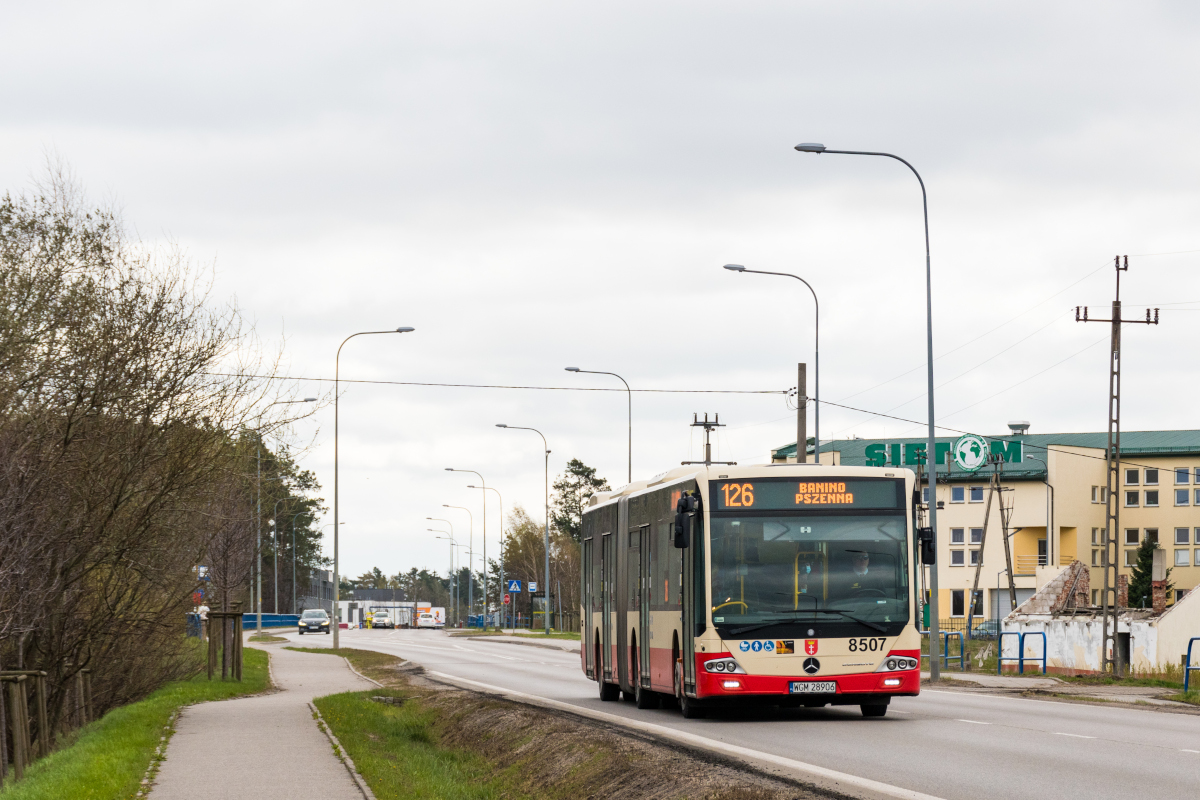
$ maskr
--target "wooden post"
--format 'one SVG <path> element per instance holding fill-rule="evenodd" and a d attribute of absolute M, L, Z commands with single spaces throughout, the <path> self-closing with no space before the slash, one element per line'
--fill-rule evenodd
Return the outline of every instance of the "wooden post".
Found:
<path fill-rule="evenodd" d="M 95 717 L 92 688 L 92 671 L 89 667 L 80 671 L 84 677 L 83 683 L 85 695 L 85 705 L 88 721 L 93 721 Z"/>
<path fill-rule="evenodd" d="M 216 620 L 210 612 L 206 621 L 208 646 L 207 661 L 207 674 L 210 681 L 213 679 L 215 670 L 217 654 L 217 641 L 214 628 Z"/>
<path fill-rule="evenodd" d="M 35 680 L 38 723 L 39 757 L 44 757 L 50 753 L 50 741 L 48 725 L 47 693 L 46 688 L 48 674 L 44 671 L 38 671 Z"/>
<path fill-rule="evenodd" d="M 88 723 L 86 709 L 83 672 L 81 671 L 76 673 L 75 689 L 76 715 L 78 727 L 82 727 Z"/>
<path fill-rule="evenodd" d="M 7 685 L 13 745 L 12 745 L 15 780 L 23 779 L 26 762 L 25 737 L 21 733 L 22 720 L 20 696 L 21 690 L 20 683 L 24 677 L 1 678 Z"/>

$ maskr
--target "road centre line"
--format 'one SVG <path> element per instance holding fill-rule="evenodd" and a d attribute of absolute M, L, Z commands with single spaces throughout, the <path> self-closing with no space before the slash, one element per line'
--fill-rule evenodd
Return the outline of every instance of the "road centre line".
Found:
<path fill-rule="evenodd" d="M 1181 752 L 1191 753 L 1196 754 L 1200 754 L 1200 750 L 1182 749 Z"/>
<path fill-rule="evenodd" d="M 820 785 L 845 792 L 847 786 L 868 792 L 877 797 L 895 798 L 899 800 L 941 800 L 934 796 L 765 752 L 739 746 L 655 724 L 598 711 L 589 708 L 466 679 L 438 672 L 430 671 L 426 673 L 451 684 L 470 689 L 480 689 L 527 704 L 563 711 L 632 730 L 649 733 L 687 745 L 721 753 L 752 762 L 763 762 L 795 772 Z"/>
<path fill-rule="evenodd" d="M 972 720 L 966 719 L 959 719 L 956 721 L 973 724 L 984 725 L 990 725 L 993 723 Z"/>
<path fill-rule="evenodd" d="M 1057 735 L 1075 738 L 1088 739 L 1096 739 L 1097 737 L 1070 733 L 1060 732 L 1055 732 L 1051 735 Z"/>

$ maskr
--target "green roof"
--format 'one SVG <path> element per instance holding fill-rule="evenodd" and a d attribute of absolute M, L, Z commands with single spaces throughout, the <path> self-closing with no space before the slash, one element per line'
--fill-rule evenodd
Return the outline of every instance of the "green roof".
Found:
<path fill-rule="evenodd" d="M 1121 453 L 1123 457 L 1162 455 L 1200 455 L 1200 430 L 1166 430 L 1162 431 L 1130 431 L 1121 433 Z M 1107 443 L 1107 432 L 1067 433 L 984 436 L 987 440 L 1007 442 L 1022 441 L 1025 455 L 1041 456 L 1047 448 L 1055 445 L 1097 449 L 1103 451 Z M 926 443 L 925 437 L 908 438 L 851 439 L 822 442 L 820 452 L 839 452 L 842 465 L 865 465 L 867 460 L 865 450 L 868 445 L 879 442 L 887 444 Z M 1005 476 L 1012 478 L 1038 478 L 1046 473 L 1038 461 L 1027 460 L 1019 464 L 1009 463 L 1004 466 Z M 796 447 L 794 442 L 773 450 L 773 458 L 795 457 Z M 973 474 L 952 469 L 950 476 L 968 478 Z M 937 443 L 952 444 L 958 437 L 937 437 Z"/>

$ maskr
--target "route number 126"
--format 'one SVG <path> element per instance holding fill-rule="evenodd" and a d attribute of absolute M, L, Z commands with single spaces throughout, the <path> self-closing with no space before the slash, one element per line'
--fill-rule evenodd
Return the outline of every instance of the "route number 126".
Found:
<path fill-rule="evenodd" d="M 754 502 L 753 485 L 749 483 L 740 484 L 734 483 L 730 483 L 722 486 L 724 494 L 724 505 L 727 507 L 748 507 L 753 506 Z"/>

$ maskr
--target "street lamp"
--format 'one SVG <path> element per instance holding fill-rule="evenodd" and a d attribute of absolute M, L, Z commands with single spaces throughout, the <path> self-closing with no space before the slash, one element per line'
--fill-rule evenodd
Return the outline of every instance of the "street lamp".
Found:
<path fill-rule="evenodd" d="M 549 615 L 550 604 L 549 599 L 550 574 L 549 569 L 549 549 L 548 522 L 549 518 L 548 503 L 548 458 L 551 452 L 548 447 L 545 436 L 538 430 L 530 427 L 510 426 L 506 424 L 497 424 L 496 427 L 513 430 L 525 430 L 537 433 L 543 440 L 545 454 L 544 458 L 545 464 L 544 471 L 545 511 L 544 541 L 545 561 L 544 567 L 545 585 L 545 605 L 544 622 L 545 634 L 550 634 Z"/>
<path fill-rule="evenodd" d="M 339 647 L 340 620 L 337 616 L 338 603 L 340 598 L 339 549 L 338 525 L 339 511 L 339 395 L 338 388 L 340 377 L 340 353 L 346 343 L 356 336 L 414 332 L 414 327 L 399 327 L 395 330 L 383 331 L 366 331 L 349 335 L 339 346 L 335 359 L 335 425 L 334 448 L 334 494 L 333 506 L 334 512 L 334 599 L 334 621 L 332 645 L 335 650 Z"/>
<path fill-rule="evenodd" d="M 466 511 L 469 517 L 469 543 L 468 598 L 468 619 L 473 610 L 473 576 L 470 570 L 473 569 L 473 514 L 467 507 L 460 507 L 443 504 L 443 507 Z"/>
<path fill-rule="evenodd" d="M 503 595 L 505 586 L 504 579 L 504 556 L 505 552 L 504 537 L 504 527 L 503 504 L 502 497 L 499 491 L 492 487 L 468 485 L 467 488 L 474 489 L 481 489 L 485 491 L 492 491 L 497 494 L 500 505 L 500 521 L 501 519 L 500 542 L 500 590 L 499 594 Z M 503 619 L 503 609 L 498 612 Z M 485 559 L 485 573 L 487 569 L 486 558 Z"/>
<path fill-rule="evenodd" d="M 923 180 L 913 165 L 896 155 L 884 152 L 831 150 L 818 143 L 800 143 L 794 149 L 800 152 L 820 154 L 827 153 L 887 157 L 900 162 L 910 169 L 919 182 L 922 194 L 926 258 L 927 342 L 927 402 L 928 426 L 926 463 L 928 468 L 927 477 L 931 498 L 935 493 L 937 466 L 935 432 L 933 352 L 931 277 L 927 196 Z M 940 662 L 932 657 L 934 643 L 940 640 L 938 571 L 936 565 L 931 572 L 930 589 L 931 623 L 930 627 L 931 679 L 935 681 L 940 680 Z M 929 505 L 930 526 L 934 534 L 936 545 L 937 517 L 936 502 Z"/>
<path fill-rule="evenodd" d="M 483 624 L 484 631 L 487 629 L 487 616 L 488 610 L 487 606 L 488 590 L 487 570 L 486 547 L 487 542 L 486 535 L 486 491 L 483 494 L 483 522 L 482 526 L 483 552 L 483 560 L 484 564 L 483 575 Z M 467 470 L 452 468 L 445 468 L 445 471 L 475 474 L 480 480 L 486 489 L 486 481 L 481 474 L 473 470 Z"/>
<path fill-rule="evenodd" d="M 450 554 L 451 558 L 450 563 L 450 569 L 455 589 L 454 602 L 454 612 L 456 622 L 459 614 L 458 603 L 458 572 L 455 566 L 455 547 L 463 547 L 462 545 L 458 545 L 452 534 L 452 524 L 451 526 L 451 532 L 442 531 L 437 529 L 427 529 L 427 531 L 436 533 L 449 534 L 446 536 L 437 536 L 436 539 L 447 539 L 451 544 Z M 435 520 L 438 521 L 449 521 L 443 520 Z M 432 520 L 435 518 L 426 518 Z"/>
<path fill-rule="evenodd" d="M 566 367 L 566 371 L 577 373 L 609 375 L 619 378 L 625 386 L 627 391 L 628 413 L 628 472 L 627 483 L 632 483 L 632 421 L 631 390 L 626 380 L 616 373 L 599 371 L 583 370 L 577 367 Z"/>
<path fill-rule="evenodd" d="M 815 443 L 814 454 L 816 463 L 820 463 L 820 446 L 819 425 L 820 403 L 819 352 L 819 301 L 813 287 L 804 279 L 796 275 L 789 273 L 762 271 L 748 269 L 744 266 L 735 264 L 725 264 L 724 269 L 741 273 L 748 273 L 792 277 L 802 282 L 808 288 L 813 297 L 815 306 L 815 334 L 814 345 L 815 389 L 816 393 L 814 435 Z M 801 443 L 798 436 L 797 449 L 797 463 L 803 463 L 807 462 L 806 442 Z M 804 400 L 798 397 L 798 403 Z"/>

